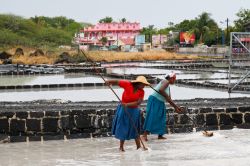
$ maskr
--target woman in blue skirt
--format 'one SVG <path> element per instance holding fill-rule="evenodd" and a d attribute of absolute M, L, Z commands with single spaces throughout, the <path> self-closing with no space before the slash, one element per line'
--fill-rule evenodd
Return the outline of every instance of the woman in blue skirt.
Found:
<path fill-rule="evenodd" d="M 155 91 L 149 96 L 146 109 L 146 115 L 144 125 L 143 127 L 144 129 L 143 137 L 146 142 L 148 140 L 147 135 L 151 133 L 152 134 L 156 134 L 158 135 L 158 139 L 166 139 L 166 138 L 162 136 L 165 134 L 166 126 L 166 110 L 165 101 L 166 101 L 171 105 L 174 107 L 177 112 L 181 112 L 181 109 L 172 101 L 170 93 L 170 89 L 169 85 L 175 83 L 176 78 L 176 74 L 175 73 L 171 73 L 166 75 L 164 80 L 163 80 L 153 89 L 157 90 Z"/>
<path fill-rule="evenodd" d="M 119 150 L 121 151 L 125 151 L 124 146 L 125 140 L 135 139 L 135 141 L 137 149 L 141 147 L 139 134 L 140 130 L 140 113 L 139 106 L 143 100 L 144 96 L 144 92 L 143 87 L 144 89 L 145 85 L 149 85 L 149 84 L 144 76 L 138 76 L 135 80 L 131 81 L 123 80 L 108 80 L 107 79 L 106 84 L 111 85 L 118 85 L 124 89 L 124 91 L 122 95 L 122 99 L 120 104 L 118 105 L 112 125 L 112 133 L 116 138 L 120 140 L 120 145 Z"/>

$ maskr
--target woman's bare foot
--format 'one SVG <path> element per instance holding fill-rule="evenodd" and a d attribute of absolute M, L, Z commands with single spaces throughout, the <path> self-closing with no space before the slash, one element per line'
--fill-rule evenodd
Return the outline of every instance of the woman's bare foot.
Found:
<path fill-rule="evenodd" d="M 203 135 L 208 137 L 212 137 L 213 136 L 213 132 L 205 131 L 203 131 Z"/>
<path fill-rule="evenodd" d="M 149 149 L 147 147 L 143 147 L 139 146 L 138 148 L 137 146 L 137 150 L 142 148 L 143 151 L 147 151 Z"/>
<path fill-rule="evenodd" d="M 167 139 L 167 138 L 162 136 L 158 136 L 158 139 Z"/>
<path fill-rule="evenodd" d="M 121 152 L 125 152 L 124 148 L 122 147 L 120 147 L 119 150 Z"/>
<path fill-rule="evenodd" d="M 147 136 L 146 135 L 142 135 L 141 137 L 144 141 L 148 141 Z"/>

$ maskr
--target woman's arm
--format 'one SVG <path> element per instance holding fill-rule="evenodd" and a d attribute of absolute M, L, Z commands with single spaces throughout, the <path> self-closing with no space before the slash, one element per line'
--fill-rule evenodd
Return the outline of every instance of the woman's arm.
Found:
<path fill-rule="evenodd" d="M 107 80 L 104 82 L 108 85 L 118 85 L 119 84 L 119 80 Z"/>
<path fill-rule="evenodd" d="M 174 107 L 177 112 L 181 112 L 180 106 L 179 108 L 174 102 L 173 102 L 171 98 L 165 91 L 166 87 L 167 89 L 169 85 L 169 82 L 166 80 L 165 79 L 162 83 L 162 85 L 159 90 L 160 94 L 165 97 L 166 101 L 172 106 Z"/>
<path fill-rule="evenodd" d="M 139 100 L 132 102 L 127 103 L 123 103 L 121 104 L 125 107 L 135 106 L 139 106 L 142 102 L 144 100 L 140 99 Z"/>

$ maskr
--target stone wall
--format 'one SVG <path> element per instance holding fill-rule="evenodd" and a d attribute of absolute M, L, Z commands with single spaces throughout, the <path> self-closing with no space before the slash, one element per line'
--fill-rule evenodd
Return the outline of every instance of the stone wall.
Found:
<path fill-rule="evenodd" d="M 110 131 L 111 131 L 112 121 L 117 103 L 106 104 L 88 103 L 87 105 L 74 103 L 55 103 L 51 104 L 47 103 L 38 103 L 29 104 L 23 103 L 21 107 L 18 103 L 1 103 L 0 108 L 0 139 L 4 142 L 36 141 L 63 139 L 82 138 L 111 136 Z M 178 114 L 173 112 L 172 108 L 170 108 L 167 115 L 168 119 L 168 126 L 166 130 L 172 133 L 187 132 L 191 132 L 195 126 L 197 131 L 202 130 L 232 129 L 233 127 L 244 128 L 250 128 L 250 105 L 230 107 L 226 106 L 222 107 L 211 107 L 214 105 L 203 107 L 201 103 L 200 107 L 188 108 L 184 114 Z M 142 107 L 145 108 L 145 102 Z M 249 101 L 249 98 L 244 101 Z M 181 102 L 179 105 L 183 105 Z"/>

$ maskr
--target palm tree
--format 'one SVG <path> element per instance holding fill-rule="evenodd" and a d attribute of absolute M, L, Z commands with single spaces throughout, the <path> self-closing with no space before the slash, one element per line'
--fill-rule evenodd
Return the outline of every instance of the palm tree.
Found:
<path fill-rule="evenodd" d="M 195 28 L 194 31 L 196 35 L 199 40 L 200 43 L 204 43 L 204 42 L 206 38 L 210 33 L 213 29 L 218 29 L 215 27 L 218 27 L 215 21 L 211 18 L 210 17 L 211 14 L 207 13 L 208 12 L 204 12 L 197 18 L 196 19 L 197 23 Z"/>

